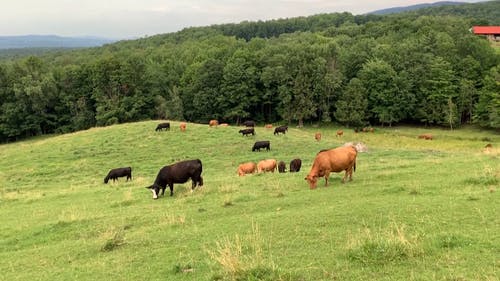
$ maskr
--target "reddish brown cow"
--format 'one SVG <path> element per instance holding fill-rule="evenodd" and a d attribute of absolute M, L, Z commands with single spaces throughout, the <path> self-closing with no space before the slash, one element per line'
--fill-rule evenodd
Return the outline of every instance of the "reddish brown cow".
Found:
<path fill-rule="evenodd" d="M 312 167 L 305 179 L 309 184 L 311 189 L 316 188 L 318 177 L 325 177 L 325 186 L 328 185 L 329 174 L 332 172 L 337 172 L 345 171 L 345 174 L 342 180 L 344 183 L 348 176 L 352 181 L 352 172 L 355 171 L 357 151 L 354 146 L 347 146 L 343 147 L 339 147 L 334 149 L 322 151 L 317 154 Z"/>
<path fill-rule="evenodd" d="M 277 165 L 277 161 L 274 159 L 266 159 L 259 162 L 258 162 L 257 166 L 257 170 L 259 173 L 269 171 L 274 172 L 276 169 Z"/>
<path fill-rule="evenodd" d="M 343 130 L 339 130 L 336 132 L 336 136 L 338 137 L 342 137 L 343 135 Z"/>
<path fill-rule="evenodd" d="M 269 129 L 273 127 L 272 124 L 267 124 L 266 123 L 265 128 Z"/>
<path fill-rule="evenodd" d="M 209 123 L 210 128 L 211 127 L 216 126 L 218 126 L 218 121 L 216 120 L 210 120 Z"/>
<path fill-rule="evenodd" d="M 180 122 L 180 129 L 182 132 L 186 131 L 186 123 L 182 122 L 181 124 Z"/>
<path fill-rule="evenodd" d="M 256 164 L 253 162 L 245 162 L 247 163 L 243 163 L 238 166 L 238 170 L 237 171 L 239 176 L 245 176 L 243 175 L 254 173 L 256 170 Z"/>
<path fill-rule="evenodd" d="M 315 136 L 316 141 L 320 141 L 321 139 L 321 133 L 319 132 L 317 132 L 316 131 Z"/>
<path fill-rule="evenodd" d="M 418 136 L 419 139 L 430 140 L 434 139 L 433 138 L 432 134 L 428 133 L 424 133 L 426 134 L 422 134 Z"/>

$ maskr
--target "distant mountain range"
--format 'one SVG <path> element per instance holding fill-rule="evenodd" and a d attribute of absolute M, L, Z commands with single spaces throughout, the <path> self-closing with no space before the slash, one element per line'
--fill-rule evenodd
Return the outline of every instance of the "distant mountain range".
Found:
<path fill-rule="evenodd" d="M 32 48 L 71 48 L 94 47 L 100 46 L 117 41 L 117 40 L 95 37 L 65 37 L 53 35 L 24 35 L 22 36 L 0 36 L 0 49 L 9 49 Z"/>
<path fill-rule="evenodd" d="M 403 12 L 417 10 L 422 8 L 433 7 L 449 5 L 453 5 L 468 4 L 465 2 L 443 1 L 439 1 L 441 2 L 419 4 L 408 6 L 400 7 L 396 7 L 378 10 L 368 13 L 369 14 L 383 15 Z"/>

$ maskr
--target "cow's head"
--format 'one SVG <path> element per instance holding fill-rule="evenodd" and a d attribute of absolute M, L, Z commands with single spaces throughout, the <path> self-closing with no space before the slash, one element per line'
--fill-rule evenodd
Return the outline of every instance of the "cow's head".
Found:
<path fill-rule="evenodd" d="M 305 178 L 305 180 L 307 180 L 310 186 L 310 189 L 315 189 L 317 184 L 317 180 L 318 178 L 317 176 L 307 175 Z"/>
<path fill-rule="evenodd" d="M 153 194 L 153 199 L 158 199 L 159 187 L 157 185 L 153 184 L 153 185 L 145 187 L 145 188 L 150 189 Z"/>

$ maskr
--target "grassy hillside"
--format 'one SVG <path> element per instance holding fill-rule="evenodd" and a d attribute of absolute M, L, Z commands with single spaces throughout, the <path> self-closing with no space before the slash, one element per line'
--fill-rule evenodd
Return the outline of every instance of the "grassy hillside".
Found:
<path fill-rule="evenodd" d="M 87 130 L 72 134 L 41 138 L 0 146 L 0 271 L 2 280 L 369 280 L 498 280 L 500 241 L 499 195 L 500 171 L 500 135 L 470 128 L 456 131 L 403 128 L 377 128 L 375 133 L 357 133 L 347 129 L 342 139 L 335 137 L 336 128 L 290 128 L 286 135 L 274 136 L 271 131 L 258 126 L 256 137 L 241 137 L 237 127 L 210 128 L 206 125 L 190 124 L 183 134 L 174 121 L 170 132 L 154 132 L 157 121 L 149 121 Z M 317 190 L 310 190 L 304 179 L 318 150 L 337 146 L 347 141 L 363 141 L 370 151 L 358 154 L 358 165 L 352 182 L 340 184 L 340 174 L 333 174 L 327 188 L 321 178 Z M 204 188 L 190 192 L 190 183 L 175 186 L 173 198 L 168 196 L 155 200 L 145 187 L 151 184 L 162 166 L 181 160 L 199 158 L 203 161 Z M 288 162 L 297 156 L 303 160 L 302 171 L 294 174 L 262 174 L 238 177 L 236 171 L 237 163 L 272 158 Z M 103 180 L 110 168 L 133 166 L 133 181 L 103 184 Z M 271 140 L 271 152 L 250 152 L 255 140 Z M 432 132 L 436 140 L 428 141 L 416 139 L 417 134 Z M 324 133 L 321 143 L 314 140 L 315 130 Z M 493 143 L 492 151 L 482 151 L 486 143 Z"/>

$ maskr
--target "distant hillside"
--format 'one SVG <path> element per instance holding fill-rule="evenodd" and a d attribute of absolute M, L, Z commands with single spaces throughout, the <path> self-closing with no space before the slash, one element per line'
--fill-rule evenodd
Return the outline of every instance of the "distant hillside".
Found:
<path fill-rule="evenodd" d="M 32 48 L 70 48 L 93 47 L 99 46 L 116 41 L 111 39 L 94 37 L 64 37 L 53 35 L 26 35 L 24 36 L 0 36 L 0 49 L 9 49 Z"/>
<path fill-rule="evenodd" d="M 439 1 L 441 2 L 418 4 L 409 6 L 401 7 L 396 7 L 378 10 L 368 13 L 369 14 L 383 15 L 397 13 L 416 10 L 424 8 L 451 5 L 455 5 L 466 4 L 465 2 L 443 1 Z"/>

